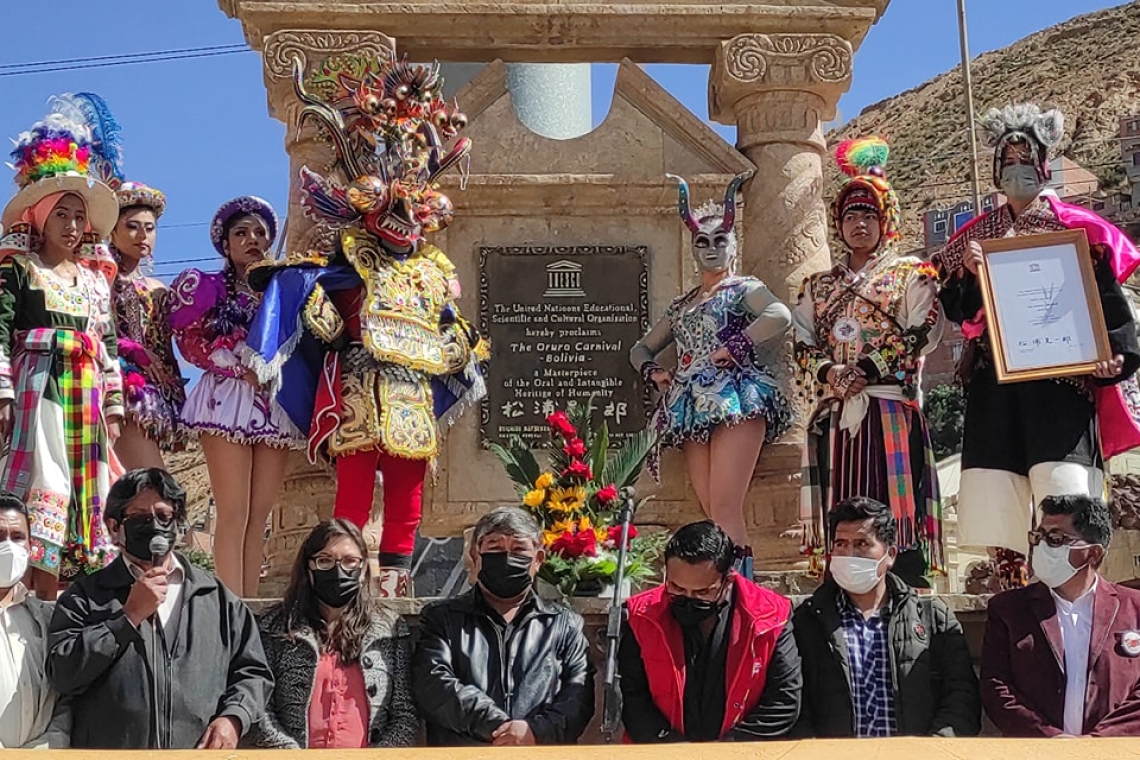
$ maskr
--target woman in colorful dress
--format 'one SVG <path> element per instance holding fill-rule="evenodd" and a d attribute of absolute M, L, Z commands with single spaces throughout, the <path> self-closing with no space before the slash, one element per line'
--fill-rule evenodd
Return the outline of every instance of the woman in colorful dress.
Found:
<path fill-rule="evenodd" d="M 115 555 L 113 542 L 104 530 L 102 508 L 111 481 L 109 454 L 124 412 L 108 271 L 96 261 L 95 242 L 109 233 L 117 220 L 118 206 L 111 189 L 88 174 L 92 154 L 91 130 L 55 111 L 21 135 L 12 154 L 19 190 L 0 216 L 5 235 L 0 242 L 0 435 L 9 446 L 0 474 L 0 486 L 28 503 L 31 529 L 29 585 L 41 599 L 55 599 L 60 578 L 104 567 Z"/>
<path fill-rule="evenodd" d="M 174 354 L 169 317 L 172 293 L 164 283 L 145 274 L 142 265 L 152 260 L 158 219 L 164 211 L 166 202 L 163 193 L 140 183 L 123 182 L 116 191 L 120 216 L 111 234 L 111 248 L 118 267 L 118 274 L 112 286 L 118 339 L 118 349 L 127 412 L 121 435 L 115 443 L 115 453 L 125 469 L 164 467 L 163 452 L 175 451 L 185 438 L 179 417 L 185 399 L 184 380 Z"/>
<path fill-rule="evenodd" d="M 305 432 L 298 429 L 242 360 L 248 330 L 258 308 L 259 296 L 247 285 L 248 268 L 264 259 L 279 228 L 273 208 L 261 198 L 246 196 L 227 201 L 215 214 L 210 230 L 213 246 L 226 259 L 221 272 L 207 274 L 193 268 L 184 272 L 174 281 L 171 323 L 178 346 L 184 357 L 205 372 L 186 398 L 181 421 L 199 437 L 206 461 L 217 512 L 214 540 L 214 556 L 217 576 L 233 591 L 247 598 L 257 594 L 262 562 L 265 525 L 283 483 L 289 450 L 304 448 Z"/>
<path fill-rule="evenodd" d="M 783 341 L 791 320 L 789 310 L 757 278 L 737 276 L 733 271 L 737 245 L 734 230 L 736 191 L 749 174 L 741 174 L 729 184 L 723 207 L 713 202 L 690 212 L 688 184 L 678 177 L 680 214 L 692 234 L 692 254 L 701 278 L 700 285 L 674 300 L 648 334 L 631 349 L 632 364 L 664 394 L 655 421 L 662 445 L 682 448 L 690 480 L 705 514 L 722 527 L 737 547 L 737 569 L 751 576 L 752 554 L 743 513 L 744 500 L 762 445 L 779 437 L 791 423 L 791 409 L 773 374 L 756 357 L 770 353 Z M 674 370 L 665 370 L 655 358 L 671 344 L 677 343 L 678 365 Z"/>

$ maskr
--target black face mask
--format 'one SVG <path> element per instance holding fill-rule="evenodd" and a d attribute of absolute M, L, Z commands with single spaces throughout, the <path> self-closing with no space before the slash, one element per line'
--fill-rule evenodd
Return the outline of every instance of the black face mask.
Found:
<path fill-rule="evenodd" d="M 165 526 L 152 517 L 134 517 L 125 519 L 122 523 L 124 542 L 123 549 L 131 556 L 144 561 L 152 561 L 154 556 L 151 549 L 151 540 L 157 536 L 161 536 L 166 539 L 168 549 L 167 554 L 172 550 L 176 539 L 176 529 L 173 519 Z"/>
<path fill-rule="evenodd" d="M 321 602 L 330 607 L 338 609 L 348 604 L 355 599 L 359 592 L 361 583 L 361 571 L 351 572 L 346 571 L 337 564 L 328 570 L 310 569 L 313 592 Z"/>
<path fill-rule="evenodd" d="M 500 599 L 515 599 L 529 589 L 533 581 L 530 572 L 532 558 L 524 555 L 517 555 L 504 552 L 481 553 L 481 568 L 478 575 L 479 582 L 492 595 Z"/>
<path fill-rule="evenodd" d="M 719 612 L 724 602 L 711 601 L 689 597 L 675 597 L 671 600 L 670 607 L 671 613 L 680 625 L 684 627 L 695 627 Z"/>

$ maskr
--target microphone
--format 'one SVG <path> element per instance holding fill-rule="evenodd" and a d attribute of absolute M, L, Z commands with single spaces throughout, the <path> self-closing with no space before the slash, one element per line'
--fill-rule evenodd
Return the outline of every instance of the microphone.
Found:
<path fill-rule="evenodd" d="M 152 563 L 157 564 L 170 552 L 171 548 L 169 539 L 165 536 L 161 535 L 156 535 L 149 541 L 149 549 L 151 555 Z"/>

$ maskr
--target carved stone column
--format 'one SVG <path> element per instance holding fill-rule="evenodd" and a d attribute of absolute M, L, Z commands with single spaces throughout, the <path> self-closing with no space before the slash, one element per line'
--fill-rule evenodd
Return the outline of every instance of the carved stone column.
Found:
<path fill-rule="evenodd" d="M 759 277 L 791 306 L 805 277 L 830 266 L 827 212 L 823 197 L 823 164 L 827 151 L 821 123 L 834 118 L 839 97 L 849 87 L 852 68 L 852 46 L 847 40 L 832 34 L 741 34 L 721 43 L 712 68 L 709 91 L 711 118 L 721 123 L 737 125 L 737 146 L 757 168 L 756 176 L 745 185 L 743 215 L 747 234 L 742 253 L 742 272 Z M 785 567 L 795 559 L 799 541 L 778 536 L 797 520 L 800 482 L 799 458 L 804 434 L 803 422 L 808 409 L 797 408 L 798 424 L 778 443 L 764 447 L 746 505 L 758 568 Z M 789 390 L 790 357 L 786 351 L 779 369 Z"/>
<path fill-rule="evenodd" d="M 744 271 L 762 278 L 777 294 L 793 300 L 804 277 L 829 265 L 827 212 L 824 205 L 822 164 L 827 149 L 821 123 L 834 118 L 839 97 L 850 85 L 852 66 L 852 46 L 839 36 L 824 34 L 744 34 L 722 43 L 715 60 L 710 81 L 710 115 L 717 122 L 737 125 L 737 147 L 757 166 L 757 174 L 744 188 L 745 205 L 743 213 L 749 240 L 743 252 Z"/>
<path fill-rule="evenodd" d="M 332 166 L 336 154 L 311 125 L 297 129 L 297 116 L 301 106 L 293 88 L 293 60 L 299 57 L 306 73 L 328 56 L 343 53 L 377 55 L 385 48 L 394 49 L 395 41 L 382 33 L 366 31 L 283 30 L 272 33 L 265 39 L 263 60 L 270 114 L 285 123 L 287 128 L 285 146 L 290 159 L 288 219 L 284 251 L 327 250 L 332 243 L 302 211 L 297 181 L 301 167 L 305 165 L 323 173 Z M 335 492 L 335 481 L 330 471 L 310 465 L 303 453 L 294 453 L 291 459 L 266 549 L 270 570 L 260 592 L 263 597 L 279 592 L 288 578 L 296 551 L 314 524 L 332 515 Z M 364 531 L 372 547 L 376 546 L 378 525 L 372 523 Z"/>

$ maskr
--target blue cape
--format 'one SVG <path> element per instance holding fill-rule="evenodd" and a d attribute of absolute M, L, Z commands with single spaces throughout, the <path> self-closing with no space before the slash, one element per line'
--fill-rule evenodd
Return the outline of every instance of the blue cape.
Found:
<path fill-rule="evenodd" d="M 272 272 L 259 309 L 249 330 L 246 344 L 255 355 L 252 359 L 260 379 L 276 388 L 276 399 L 296 426 L 303 431 L 310 431 L 316 394 L 325 356 L 330 348 L 304 327 L 303 308 L 318 283 L 328 294 L 362 287 L 363 280 L 352 267 L 342 264 L 326 266 L 307 263 L 281 267 Z M 481 371 L 473 360 L 463 372 L 431 378 L 435 417 L 447 427 L 465 409 L 485 392 Z M 450 305 L 444 319 L 455 317 Z"/>

